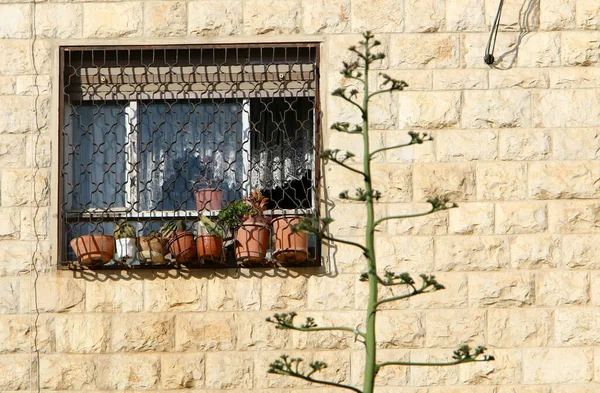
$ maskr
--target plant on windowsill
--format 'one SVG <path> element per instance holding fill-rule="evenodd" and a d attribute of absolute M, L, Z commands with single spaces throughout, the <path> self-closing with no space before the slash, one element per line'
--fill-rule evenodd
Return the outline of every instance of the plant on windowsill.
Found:
<path fill-rule="evenodd" d="M 136 231 L 132 224 L 124 220 L 115 223 L 114 236 L 116 246 L 115 259 L 116 261 L 131 263 L 135 258 L 137 253 L 136 238 Z"/>
<path fill-rule="evenodd" d="M 223 193 L 218 183 L 212 179 L 207 179 L 201 176 L 200 180 L 196 184 L 194 194 L 197 211 L 214 211 L 222 209 L 223 199 Z"/>
<path fill-rule="evenodd" d="M 114 237 L 110 235 L 98 234 L 92 234 L 88 235 L 84 235 L 70 240 L 70 244 L 78 260 L 82 264 L 88 266 L 101 266 L 111 261 L 115 253 L 115 244 Z"/>
<path fill-rule="evenodd" d="M 296 265 L 305 262 L 308 258 L 308 234 L 293 229 L 297 226 L 301 224 L 302 218 L 297 216 L 281 216 L 272 220 L 271 222 L 275 236 L 275 241 L 273 258 L 283 265 Z"/>
<path fill-rule="evenodd" d="M 224 259 L 223 250 L 224 239 L 227 237 L 229 230 L 225 227 L 224 227 L 218 217 L 215 220 L 203 215 L 199 215 L 200 222 L 198 227 L 197 244 L 197 248 L 198 258 L 206 263 L 222 263 Z"/>
<path fill-rule="evenodd" d="M 167 246 L 172 256 L 178 264 L 191 264 L 197 261 L 197 251 L 196 244 L 193 232 L 186 230 L 184 220 L 178 220 L 176 221 L 172 220 L 165 224 L 160 231 L 163 237 L 168 238 Z"/>
<path fill-rule="evenodd" d="M 266 256 L 269 245 L 270 231 L 269 220 L 263 215 L 269 200 L 258 190 L 253 190 L 248 197 L 244 197 L 242 201 L 247 207 L 247 211 L 241 219 L 241 224 L 235 234 L 235 257 L 239 264 L 248 265 L 264 263 Z"/>
<path fill-rule="evenodd" d="M 147 236 L 143 236 L 139 238 L 140 253 L 139 253 L 141 261 L 155 265 L 163 265 L 166 261 L 165 257 L 168 253 L 167 243 L 168 239 L 162 236 L 160 232 L 151 231 Z"/>

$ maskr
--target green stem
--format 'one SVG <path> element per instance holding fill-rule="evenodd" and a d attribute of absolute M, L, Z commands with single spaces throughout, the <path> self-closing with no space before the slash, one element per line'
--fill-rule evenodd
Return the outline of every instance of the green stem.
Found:
<path fill-rule="evenodd" d="M 336 326 L 330 327 L 309 327 L 311 328 L 296 326 L 287 326 L 288 329 L 293 330 L 308 332 L 323 331 L 342 331 L 349 332 L 364 338 L 366 334 L 356 329 L 345 327 L 340 327 Z"/>
<path fill-rule="evenodd" d="M 449 366 L 461 364 L 465 363 L 480 362 L 486 362 L 489 360 L 469 358 L 467 359 L 463 359 L 447 362 L 408 362 L 396 361 L 384 362 L 377 364 L 376 368 L 378 370 L 386 366 L 395 366 L 393 365 L 400 366 Z"/>

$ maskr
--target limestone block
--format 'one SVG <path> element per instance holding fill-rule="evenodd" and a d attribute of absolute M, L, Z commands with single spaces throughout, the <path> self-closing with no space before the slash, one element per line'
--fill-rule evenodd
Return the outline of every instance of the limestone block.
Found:
<path fill-rule="evenodd" d="M 531 122 L 530 97 L 530 93 L 526 91 L 513 90 L 483 91 L 468 91 L 464 92 L 464 102 L 462 107 L 461 122 L 463 127 L 468 128 L 508 128 L 527 127 Z"/>
<path fill-rule="evenodd" d="M 417 69 L 458 68 L 459 62 L 459 44 L 458 36 L 454 34 L 435 34 L 431 35 L 415 34 L 392 35 L 390 45 L 390 68 L 413 69 Z M 390 5 L 385 5 L 386 10 Z"/>
<path fill-rule="evenodd" d="M 29 40 L 3 40 L 2 45 L 3 57 L 0 63 L 0 75 L 4 76 L 30 74 L 32 73 L 31 46 Z M 12 122 L 6 123 L 6 116 L 18 108 L 21 109 L 25 107 L 33 106 L 31 99 L 22 97 L 11 97 L 9 98 L 1 97 L 0 100 L 2 110 L 0 113 L 0 127 L 10 126 L 9 130 L 16 126 Z M 11 106 L 11 110 L 4 111 L 6 105 L 9 105 L 14 99 L 18 100 Z M 4 128 L 0 128 L 0 132 L 6 132 Z M 27 129 L 17 131 L 11 132 L 18 132 L 27 131 Z M 21 112 L 20 116 L 25 116 Z"/>
<path fill-rule="evenodd" d="M 49 241 L 40 240 L 38 251 L 34 256 L 31 246 L 31 242 L 16 240 L 4 240 L 0 242 L 0 259 L 3 263 L 0 266 L 0 275 L 17 275 L 29 273 L 35 263 L 38 273 L 47 273 L 51 268 L 51 262 L 52 252 Z"/>
<path fill-rule="evenodd" d="M 297 310 L 306 308 L 307 284 L 307 278 L 301 275 L 294 276 L 290 276 L 262 278 L 265 284 L 262 286 L 261 303 L 261 310 Z"/>
<path fill-rule="evenodd" d="M 410 386 L 417 386 L 448 385 L 455 385 L 458 381 L 458 367 L 414 367 L 408 367 L 410 378 Z M 447 353 L 438 349 L 422 350 L 424 349 L 418 349 L 411 352 L 410 359 L 413 362 L 447 362 L 451 355 L 449 350 Z"/>
<path fill-rule="evenodd" d="M 358 343 L 352 333 L 340 331 L 306 332 L 297 332 L 292 332 L 293 344 L 293 348 L 299 350 L 332 350 L 361 349 L 362 344 Z M 349 311 L 351 312 L 341 312 L 331 313 L 326 311 L 324 312 L 309 312 L 301 313 L 296 319 L 298 324 L 304 323 L 307 317 L 313 317 L 316 324 L 320 327 L 327 327 L 340 326 L 354 328 L 360 324 L 364 317 L 363 312 Z M 274 325 L 266 327 L 272 329 Z"/>
<path fill-rule="evenodd" d="M 387 150 L 385 153 L 386 161 L 389 162 L 405 162 L 409 163 L 416 162 L 431 162 L 435 161 L 434 142 L 431 141 L 400 148 Z M 396 146 L 409 143 L 411 138 L 406 131 L 391 131 L 386 134 L 386 146 Z M 435 134 L 436 132 L 425 131 L 429 134 Z M 378 157 L 379 155 L 374 156 Z"/>
<path fill-rule="evenodd" d="M 175 279 L 169 278 L 160 280 L 146 281 L 144 284 L 144 306 L 146 311 L 156 312 L 157 311 L 206 311 L 207 305 L 206 280 L 193 278 L 187 279 Z"/>
<path fill-rule="evenodd" d="M 521 15 L 524 11 L 523 4 L 520 0 L 508 0 L 504 2 L 502 10 L 502 17 L 500 23 L 500 31 L 519 31 L 522 29 L 521 25 L 525 25 L 529 29 L 535 31 L 539 25 L 539 3 L 537 4 L 530 5 L 530 9 L 526 13 L 527 19 L 523 24 Z M 497 13 L 498 3 L 491 0 L 486 0 L 485 8 L 487 19 L 487 25 L 491 26 L 494 19 Z"/>
<path fill-rule="evenodd" d="M 590 299 L 589 296 L 590 278 L 587 272 L 567 272 L 561 271 L 557 272 L 551 271 L 549 272 L 538 272 L 536 280 L 536 304 L 543 306 L 552 306 L 583 305 L 588 304 Z"/>
<path fill-rule="evenodd" d="M 14 95 L 16 92 L 16 77 L 2 76 L 0 76 L 0 95 Z M 0 62 L 0 67 L 2 66 Z"/>
<path fill-rule="evenodd" d="M 391 69 L 376 75 L 376 86 L 379 88 L 383 87 L 384 77 L 383 79 L 382 74 L 386 74 L 392 78 L 406 82 L 408 86 L 404 88 L 404 91 L 412 91 L 431 90 L 433 82 L 433 70 L 421 69 L 423 70 L 395 70 Z M 451 72 L 458 72 L 458 70 L 436 70 L 443 76 L 437 77 L 439 79 Z"/>
<path fill-rule="evenodd" d="M 522 370 L 523 364 L 528 360 L 524 360 L 521 351 L 512 349 L 509 350 L 495 349 L 488 349 L 487 353 L 491 354 L 495 357 L 496 361 L 486 362 L 470 363 L 459 365 L 459 377 L 462 384 L 476 385 L 477 384 L 490 384 L 499 387 L 503 385 L 509 386 L 522 380 Z M 523 390 L 518 390 L 518 393 L 536 393 L 534 392 L 527 392 L 527 387 Z M 472 387 L 465 391 L 470 392 Z"/>
<path fill-rule="evenodd" d="M 152 389 L 158 387 L 161 370 L 160 360 L 160 356 L 155 354 L 111 354 L 107 355 L 98 356 L 98 376 L 97 383 L 99 388 L 107 390 L 146 389 Z"/>
<path fill-rule="evenodd" d="M 252 355 L 243 353 L 237 353 L 235 357 L 227 353 L 207 353 L 205 359 L 206 387 L 216 389 L 232 389 L 237 388 L 250 390 L 253 386 L 253 362 Z"/>
<path fill-rule="evenodd" d="M 144 36 L 159 36 L 164 37 L 185 36 L 187 31 L 187 12 L 186 3 L 177 1 L 173 2 L 161 1 L 153 1 L 144 3 Z M 190 19 L 195 22 L 197 15 L 191 13 Z M 213 3 L 204 3 L 204 9 L 209 8 Z M 191 2 L 190 8 L 197 3 Z"/>
<path fill-rule="evenodd" d="M 303 18 L 303 29 L 305 33 L 310 34 L 337 33 L 344 33 L 349 31 L 350 27 L 350 0 L 335 0 L 331 1 L 321 0 L 302 0 Z"/>
<path fill-rule="evenodd" d="M 468 287 L 467 282 L 467 275 L 463 273 L 441 273 L 435 272 L 435 277 L 439 283 L 443 285 L 445 289 L 438 291 L 413 297 L 410 300 L 411 308 L 417 309 L 464 308 L 468 307 L 468 302 L 467 291 Z"/>
<path fill-rule="evenodd" d="M 517 69 L 500 70 L 492 69 L 489 72 L 489 84 L 490 88 L 495 89 L 520 88 L 528 89 L 543 88 L 547 88 L 549 84 L 549 78 L 548 73 L 553 70 L 539 69 L 515 68 Z"/>
<path fill-rule="evenodd" d="M 552 343 L 553 331 L 553 315 L 552 311 L 543 309 L 490 309 L 488 312 L 488 344 L 494 347 L 507 348 L 514 348 L 523 346 L 532 347 L 546 346 Z"/>
<path fill-rule="evenodd" d="M 445 21 L 446 5 L 445 1 L 433 0 L 426 0 L 422 1 L 418 0 L 407 0 L 406 11 L 405 32 L 436 32 L 444 29 Z"/>
<path fill-rule="evenodd" d="M 20 221 L 21 219 L 20 232 L 20 239 L 33 241 L 37 239 L 46 239 L 48 238 L 50 222 L 50 213 L 49 208 L 40 207 L 39 210 L 25 209 L 21 209 L 21 214 Z"/>
<path fill-rule="evenodd" d="M 17 278 L 11 277 L 6 277 L 4 278 L 0 278 L 0 314 L 15 314 L 19 311 L 20 293 L 20 282 Z"/>
<path fill-rule="evenodd" d="M 369 123 L 370 129 L 394 129 L 398 122 L 398 98 L 396 93 L 391 94 L 381 94 L 374 97 L 370 102 Z"/>
<path fill-rule="evenodd" d="M 519 161 L 524 160 L 542 160 L 548 158 L 551 153 L 551 140 L 550 133 L 545 130 L 525 130 L 521 129 L 515 130 L 508 129 L 499 131 L 499 157 L 503 160 Z"/>
<path fill-rule="evenodd" d="M 600 29 L 600 10 L 597 4 L 588 1 L 582 0 L 577 0 L 576 5 L 576 19 L 577 27 L 581 29 L 589 29 L 596 30 Z"/>
<path fill-rule="evenodd" d="M 347 159 L 346 164 L 356 164 L 362 169 L 363 154 L 362 145 L 362 136 L 357 134 L 353 135 L 334 131 L 330 134 L 327 149 L 339 149 L 345 153 L 349 152 L 355 155 Z M 370 146 L 373 151 L 385 146 L 384 132 L 373 130 L 370 134 Z M 328 164 L 326 168 L 324 184 L 326 185 L 334 181 L 337 182 L 337 177 L 342 168 L 334 164 Z M 374 161 L 378 162 L 383 160 L 384 154 L 375 155 Z M 356 178 L 356 176 L 346 171 L 343 177 Z M 330 174 L 333 170 L 335 172 Z"/>
<path fill-rule="evenodd" d="M 502 269 L 508 265 L 509 261 L 509 249 L 508 242 L 504 237 L 496 236 L 449 236 L 445 237 L 440 237 L 435 239 L 436 270 L 445 271 L 480 271 L 497 270 Z"/>
<path fill-rule="evenodd" d="M 598 240 L 600 240 L 600 236 L 596 235 L 565 235 L 563 238 L 563 262 L 565 267 L 571 268 L 594 269 L 600 268 L 600 251 L 598 248 Z"/>
<path fill-rule="evenodd" d="M 400 94 L 400 108 L 402 108 L 399 118 L 399 128 L 420 128 L 429 129 L 455 127 L 459 124 L 459 109 L 461 104 L 460 93 L 456 92 L 408 92 Z"/>
<path fill-rule="evenodd" d="M 356 282 L 355 299 L 356 308 L 362 310 L 366 311 L 369 297 L 369 287 L 367 282 Z M 406 294 L 407 290 L 401 286 L 394 286 L 390 287 L 381 287 L 378 292 L 380 298 L 390 298 Z M 380 308 L 382 310 L 404 310 L 409 308 L 409 299 L 403 299 L 401 300 L 393 301 L 382 304 Z M 402 269 L 397 271 L 398 274 L 406 271 Z M 418 280 L 419 279 L 417 273 L 413 277 Z"/>
<path fill-rule="evenodd" d="M 426 347 L 433 347 L 443 348 L 454 347 L 458 347 L 463 344 L 468 344 L 472 346 L 479 345 L 485 341 L 486 333 L 486 322 L 485 311 L 481 310 L 466 310 L 437 310 L 427 312 L 425 324 L 427 328 L 426 337 Z"/>
<path fill-rule="evenodd" d="M 590 346 L 600 344 L 600 315 L 597 310 L 591 309 L 578 309 L 572 310 L 563 308 L 555 311 L 556 321 L 555 319 L 556 333 L 556 344 L 562 346 Z"/>
<path fill-rule="evenodd" d="M 448 0 L 446 3 L 446 29 L 449 31 L 486 31 L 485 19 L 484 2 L 479 0 Z"/>
<path fill-rule="evenodd" d="M 468 235 L 485 235 L 494 233 L 494 205 L 491 203 L 463 203 L 456 209 L 449 210 L 449 233 L 453 234 Z"/>
<path fill-rule="evenodd" d="M 20 232 L 20 209 L 10 208 L 2 208 L 0 211 L 0 239 L 15 239 L 19 238 Z"/>
<path fill-rule="evenodd" d="M 351 14 L 352 30 L 355 32 L 363 32 L 368 30 L 377 33 L 383 33 L 398 32 L 403 30 L 404 22 L 404 2 L 400 0 L 352 0 Z"/>
<path fill-rule="evenodd" d="M 33 124 L 32 119 L 34 108 L 33 97 L 21 96 L 0 96 L 0 134 L 22 134 L 30 132 Z M 2 50 L 6 53 L 5 43 Z M 0 75 L 2 72 L 0 62 Z M 24 57 L 29 55 L 23 54 Z M 3 140 L 5 136 L 3 135 Z"/>
<path fill-rule="evenodd" d="M 38 36 L 46 38 L 58 38 L 62 39 L 73 38 L 81 38 L 83 30 L 83 10 L 82 5 L 70 3 L 42 3 L 36 6 L 36 32 Z"/>
<path fill-rule="evenodd" d="M 112 322 L 112 334 L 111 347 L 113 352 L 119 352 L 123 351 L 130 352 L 150 352 L 173 351 L 175 347 L 175 315 L 163 314 L 146 313 L 144 314 L 129 314 L 123 317 L 114 318 Z"/>
<path fill-rule="evenodd" d="M 354 246 L 342 244 L 333 244 L 332 242 L 331 247 L 326 247 L 323 244 L 322 254 L 330 263 L 334 268 L 335 271 L 339 271 L 341 273 L 361 273 L 365 271 L 366 267 L 366 259 L 361 251 Z M 352 238 L 352 241 L 359 243 L 364 244 L 364 238 Z M 263 289 L 263 300 L 265 295 L 264 288 Z"/>
<path fill-rule="evenodd" d="M 552 67 L 560 65 L 560 34 L 552 32 L 537 32 L 525 36 L 519 49 L 519 55 L 517 60 L 519 67 Z"/>
<path fill-rule="evenodd" d="M 554 130 L 552 137 L 554 144 L 553 154 L 554 158 L 562 160 L 590 160 L 597 159 L 600 155 L 600 130 L 593 128 L 588 128 L 578 129 L 563 130 Z"/>
<path fill-rule="evenodd" d="M 399 366 L 391 366 L 380 369 L 374 384 L 378 386 L 377 391 L 388 392 L 382 387 L 387 386 L 394 386 L 390 392 L 397 391 L 398 386 L 406 386 L 409 382 L 408 368 Z M 364 373 L 365 355 L 363 350 L 356 352 L 352 352 L 351 356 L 352 386 L 361 386 L 364 379 Z M 410 361 L 410 352 L 406 350 L 389 349 L 377 350 L 377 357 L 379 362 L 394 361 Z"/>
<path fill-rule="evenodd" d="M 428 236 L 387 236 L 379 235 L 376 240 L 376 245 L 378 265 L 378 270 L 383 271 L 391 271 L 399 273 L 406 271 L 414 272 L 429 271 L 433 270 L 433 239 Z M 365 270 L 366 265 L 363 265 L 361 272 Z"/>
<path fill-rule="evenodd" d="M 439 161 L 465 161 L 482 160 L 487 161 L 496 159 L 498 147 L 498 140 L 497 131 L 489 130 L 441 130 L 436 133 L 435 140 L 437 157 Z"/>
<path fill-rule="evenodd" d="M 540 7 L 540 26 L 542 30 L 567 30 L 575 27 L 575 0 L 543 0 Z"/>
<path fill-rule="evenodd" d="M 590 383 L 585 385 L 581 384 L 576 384 L 552 385 L 552 393 L 593 393 L 597 392 L 600 387 L 598 383 Z M 598 356 L 596 352 L 596 360 Z M 541 393 L 546 393 L 545 391 Z"/>
<path fill-rule="evenodd" d="M 470 69 L 459 69 L 455 70 L 433 70 L 433 90 L 459 90 L 486 89 L 488 86 L 488 70 Z"/>
<path fill-rule="evenodd" d="M 224 311 L 243 310 L 258 310 L 260 307 L 260 285 L 261 281 L 255 277 L 247 277 L 249 278 L 227 276 L 225 277 L 216 277 L 208 281 L 208 290 L 207 303 L 210 310 Z"/>
<path fill-rule="evenodd" d="M 178 313 L 176 317 L 177 347 L 177 351 L 205 351 L 214 350 L 225 351 L 232 350 L 236 348 L 238 332 L 237 322 L 233 314 L 220 312 L 218 313 Z"/>
<path fill-rule="evenodd" d="M 484 61 L 483 57 L 489 37 L 488 33 L 472 33 L 461 35 L 461 63 L 463 68 L 472 69 L 489 69 L 490 67 Z M 506 32 L 498 35 L 495 47 L 495 66 L 501 69 L 509 69 L 513 67 L 515 61 L 514 48 L 517 44 L 518 34 Z M 505 20 L 504 12 L 501 20 Z M 501 55 L 506 54 L 506 56 Z"/>
<path fill-rule="evenodd" d="M 238 328 L 238 338 L 237 348 L 240 350 L 259 351 L 274 350 L 288 348 L 291 341 L 292 331 L 286 330 L 276 329 L 276 325 L 266 322 L 266 317 L 272 317 L 274 313 L 268 312 L 255 312 L 251 313 L 240 313 L 237 318 Z M 304 318 L 297 317 L 296 321 L 303 323 Z"/>
<path fill-rule="evenodd" d="M 442 235 L 447 233 L 448 221 L 448 211 L 444 211 L 417 217 L 388 220 L 388 233 L 398 235 Z M 388 213 L 391 216 L 404 216 L 414 214 L 420 214 L 430 211 L 431 207 L 430 203 L 414 203 L 412 204 L 398 204 L 390 205 Z"/>
<path fill-rule="evenodd" d="M 49 168 L 52 164 L 53 157 L 52 138 L 48 136 L 40 136 L 38 140 L 37 135 L 35 139 L 29 138 L 27 140 L 27 148 L 25 152 L 26 166 L 30 167 Z"/>
<path fill-rule="evenodd" d="M 574 31 L 572 32 L 562 32 L 561 61 L 562 66 L 584 66 L 595 65 L 600 62 L 600 31 Z"/>
<path fill-rule="evenodd" d="M 113 312 L 118 313 L 137 312 L 142 311 L 143 303 L 143 282 L 134 280 L 128 281 L 117 281 L 108 280 L 104 281 L 88 281 L 86 284 L 86 311 L 91 312 Z"/>
<path fill-rule="evenodd" d="M 453 202 L 467 201 L 475 199 L 475 169 L 473 165 L 464 163 L 446 163 L 444 164 L 423 164 L 415 165 L 413 174 L 414 184 L 414 199 L 417 201 L 423 201 L 429 198 L 438 196 L 447 198 Z"/>
<path fill-rule="evenodd" d="M 475 275 L 470 275 L 469 280 L 469 301 L 471 306 L 480 307 L 503 307 L 509 308 L 529 306 L 534 303 L 535 295 L 535 283 L 534 276 L 529 273 L 501 273 L 479 273 Z"/>
<path fill-rule="evenodd" d="M 73 390 L 78 391 L 95 389 L 97 382 L 97 377 L 98 361 L 94 356 L 78 355 L 52 354 L 54 355 L 43 355 L 40 359 L 40 385 L 41 389 L 56 390 Z"/>
<path fill-rule="evenodd" d="M 12 391 L 32 389 L 34 385 L 30 371 L 32 366 L 31 354 L 18 354 L 20 355 L 0 356 L 0 391 Z"/>
<path fill-rule="evenodd" d="M 269 389 L 267 390 L 258 390 L 266 392 L 270 391 L 318 393 L 323 391 L 322 387 L 316 388 L 314 392 L 310 389 L 306 389 L 310 384 L 299 379 L 267 373 L 270 364 L 279 358 L 279 352 L 262 352 L 257 355 L 254 367 L 254 387 L 257 389 Z M 320 351 L 316 352 L 302 351 L 285 351 L 292 358 L 303 358 L 299 369 L 304 370 L 310 370 L 308 363 L 319 360 L 327 363 L 328 367 L 318 373 L 318 378 L 324 380 L 347 384 L 350 383 L 350 353 L 337 351 Z M 274 390 L 274 388 L 284 389 L 285 390 Z M 286 388 L 297 388 L 303 389 L 285 389 Z M 326 393 L 331 393 L 327 388 Z M 333 388 L 337 391 L 340 388 Z"/>
<path fill-rule="evenodd" d="M 559 236 L 549 235 L 522 235 L 514 237 L 510 241 L 511 266 L 514 268 L 523 269 L 556 268 L 561 265 L 561 241 Z"/>
<path fill-rule="evenodd" d="M 563 88 L 567 89 L 574 88 L 591 88 L 600 86 L 600 68 L 596 67 L 565 67 L 561 68 L 555 68 L 548 70 L 550 79 L 550 88 Z"/>
<path fill-rule="evenodd" d="M 419 348 L 423 346 L 425 342 L 425 327 L 423 323 L 424 319 L 422 314 L 408 311 L 387 311 L 378 315 L 377 334 L 379 348 Z"/>
<path fill-rule="evenodd" d="M 379 200 L 381 203 L 408 202 L 412 199 L 412 169 L 409 165 L 403 164 L 385 164 L 373 163 L 371 167 L 373 182 L 373 188 L 382 194 Z M 360 185 L 364 188 L 364 183 Z M 354 190 L 354 187 L 349 190 Z"/>
<path fill-rule="evenodd" d="M 328 310 L 332 309 L 339 310 L 348 310 L 354 308 L 354 285 L 358 278 L 353 274 L 348 275 L 339 275 L 335 277 L 329 277 L 325 276 L 319 277 L 310 277 L 308 283 L 308 289 L 307 304 L 309 310 Z"/>
<path fill-rule="evenodd" d="M 356 60 L 356 55 L 348 50 L 349 47 L 358 45 L 358 42 L 362 40 L 362 34 L 339 34 L 337 35 L 332 35 L 327 37 L 327 48 L 328 64 L 332 64 L 336 67 L 334 73 L 336 80 L 343 79 L 343 76 L 338 72 L 343 62 L 351 62 Z M 377 36 L 377 40 L 381 41 L 381 45 L 377 47 L 377 51 L 388 55 L 389 49 L 389 39 L 385 36 Z M 383 69 L 387 70 L 389 65 L 389 58 L 387 57 L 377 61 L 372 64 L 372 69 Z M 330 86 L 334 88 L 338 87 L 336 83 Z M 351 81 L 346 81 L 348 85 Z M 340 99 L 335 100 L 339 103 Z M 350 120 L 344 119 L 345 122 Z M 355 84 L 354 86 L 359 86 Z"/>
<path fill-rule="evenodd" d="M 548 205 L 549 217 L 549 230 L 553 233 L 594 233 L 600 231 L 600 204 L 594 201 L 587 201 L 554 201 Z"/>
<path fill-rule="evenodd" d="M 498 387 L 497 393 L 552 393 L 550 389 L 552 388 L 548 385 L 507 385 Z M 582 386 L 580 385 L 571 385 L 571 387 L 576 386 Z M 578 393 L 583 393 L 582 391 Z M 558 385 L 555 386 L 559 387 Z"/>
<path fill-rule="evenodd" d="M 33 170 L 15 169 L 13 170 L 5 170 L 0 173 L 1 178 L 0 191 L 1 196 L 0 201 L 1 205 L 6 207 L 15 206 L 48 206 L 50 194 L 50 173 L 46 170 L 37 170 L 35 174 Z"/>
<path fill-rule="evenodd" d="M 89 314 L 82 315 L 60 315 L 55 318 L 56 340 L 57 351 L 63 353 L 101 353 L 107 351 L 110 338 L 110 319 L 109 315 Z"/>
<path fill-rule="evenodd" d="M 0 331 L 0 354 L 19 353 L 26 353 L 31 350 L 32 336 L 32 321 L 29 316 L 21 315 L 5 315 L 0 317 L 0 324 L 3 328 Z"/>
<path fill-rule="evenodd" d="M 243 27 L 242 3 L 238 0 L 228 0 L 219 2 L 207 1 L 193 1 L 189 3 L 188 31 L 189 35 L 200 35 L 211 36 L 224 35 L 222 36 L 241 34 Z M 257 12 L 260 7 L 257 7 L 253 12 Z"/>
<path fill-rule="evenodd" d="M 83 4 L 83 36 L 93 38 L 137 37 L 141 35 L 143 13 L 141 3 L 133 2 L 125 2 L 121 3 L 87 3 Z"/>
<path fill-rule="evenodd" d="M 244 33 L 248 35 L 255 34 L 259 35 L 264 34 L 284 34 L 297 33 L 301 24 L 301 5 L 300 0 L 244 0 L 243 15 Z M 269 10 L 269 12 L 264 12 L 264 10 Z"/>
<path fill-rule="evenodd" d="M 517 234 L 542 232 L 546 230 L 548 224 L 546 204 L 535 202 L 506 202 L 502 203 L 497 203 L 495 211 L 496 213 L 495 221 L 496 227 L 496 233 L 501 234 Z"/>
<path fill-rule="evenodd" d="M 330 216 L 337 219 L 328 226 L 330 230 L 336 237 L 359 236 L 364 235 L 366 224 L 366 209 L 357 209 L 357 205 L 352 203 L 340 203 L 330 210 Z M 381 204 L 377 204 L 375 207 L 375 217 L 381 217 L 385 216 L 385 206 Z M 385 229 L 385 224 L 380 227 Z"/>
<path fill-rule="evenodd" d="M 533 113 L 534 124 L 538 127 L 588 127 L 600 125 L 600 121 L 597 116 L 600 116 L 600 109 L 593 105 L 589 105 L 590 102 L 600 99 L 600 91 L 592 90 L 550 90 L 544 91 L 536 92 L 532 99 L 534 108 L 534 115 Z"/>
<path fill-rule="evenodd" d="M 175 354 L 165 354 L 161 356 L 161 385 L 163 389 L 186 389 L 203 388 L 205 378 L 204 371 L 204 354 L 181 353 Z"/>
<path fill-rule="evenodd" d="M 81 312 L 84 310 L 85 296 L 85 287 L 83 282 L 79 280 L 75 280 L 71 277 L 58 277 L 42 276 L 37 279 L 37 310 L 42 313 L 47 312 L 63 313 L 64 312 Z M 21 290 L 21 300 L 20 309 L 24 311 L 34 310 L 33 301 L 33 291 Z M 25 284 L 22 281 L 21 289 Z"/>
<path fill-rule="evenodd" d="M 593 367 L 592 365 L 593 353 L 591 349 L 577 348 L 570 348 L 566 349 L 558 348 L 550 349 L 525 349 L 523 353 L 523 358 L 528 360 L 523 363 L 523 382 L 526 384 L 546 384 L 553 383 L 557 384 L 568 383 L 585 383 L 593 380 Z"/>
<path fill-rule="evenodd" d="M 3 22 L 0 26 L 0 38 L 19 39 L 25 39 L 30 38 L 31 8 L 28 4 L 0 4 L 0 13 L 3 19 Z"/>
<path fill-rule="evenodd" d="M 537 162 L 529 164 L 528 176 L 529 196 L 538 199 L 561 199 L 584 198 L 597 198 L 600 194 L 600 187 L 597 180 L 600 179 L 600 163 L 593 161 L 576 161 L 568 162 L 564 161 L 560 162 L 555 161 L 553 162 Z"/>

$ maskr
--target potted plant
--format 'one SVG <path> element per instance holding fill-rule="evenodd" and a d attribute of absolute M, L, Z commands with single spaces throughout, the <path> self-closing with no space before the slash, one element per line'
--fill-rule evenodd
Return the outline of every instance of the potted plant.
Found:
<path fill-rule="evenodd" d="M 197 250 L 194 235 L 191 231 L 186 230 L 183 220 L 179 220 L 175 221 L 170 221 L 161 228 L 161 232 L 164 237 L 168 238 L 167 246 L 172 256 L 178 264 L 179 263 L 186 264 L 191 263 L 197 260 Z"/>
<path fill-rule="evenodd" d="M 198 258 L 205 261 L 216 262 L 221 262 L 223 259 L 223 243 L 228 233 L 228 229 L 222 225 L 218 218 L 214 221 L 206 216 L 200 215 L 200 222 L 197 239 L 197 248 Z"/>
<path fill-rule="evenodd" d="M 206 210 L 210 211 L 219 210 L 222 208 L 223 194 L 219 186 L 219 183 L 214 180 L 214 176 L 209 162 L 203 162 L 204 168 L 204 174 L 201 174 L 198 181 L 195 186 L 194 196 L 196 203 L 197 211 L 202 211 Z"/>
<path fill-rule="evenodd" d="M 168 252 L 167 243 L 168 239 L 162 236 L 160 232 L 151 231 L 148 236 L 143 236 L 139 238 L 140 254 L 140 258 L 143 262 L 150 263 L 154 265 L 159 265 L 164 264 L 166 260 L 165 257 Z"/>
<path fill-rule="evenodd" d="M 280 216 L 272 221 L 273 228 L 275 236 L 275 244 L 273 256 L 276 260 L 288 264 L 296 264 L 304 262 L 308 259 L 308 234 L 300 232 L 294 230 L 294 227 L 300 224 L 301 218 L 297 216 Z"/>
<path fill-rule="evenodd" d="M 255 190 L 247 197 L 243 198 L 243 202 L 247 207 L 247 213 L 244 214 L 241 224 L 237 230 L 235 236 L 235 256 L 239 263 L 244 264 L 252 264 L 261 263 L 265 260 L 267 251 L 269 245 L 270 231 L 268 220 L 263 214 L 268 202 L 268 198 L 264 197 L 259 190 Z"/>
<path fill-rule="evenodd" d="M 94 266 L 107 264 L 112 259 L 115 253 L 115 246 L 114 237 L 110 235 L 98 234 L 93 234 L 89 235 L 85 235 L 75 238 L 70 241 L 70 245 L 76 255 L 79 262 L 84 265 Z"/>
<path fill-rule="evenodd" d="M 116 247 L 115 260 L 131 262 L 135 258 L 137 253 L 136 238 L 136 231 L 132 224 L 124 220 L 117 222 L 115 225 L 114 236 Z"/>

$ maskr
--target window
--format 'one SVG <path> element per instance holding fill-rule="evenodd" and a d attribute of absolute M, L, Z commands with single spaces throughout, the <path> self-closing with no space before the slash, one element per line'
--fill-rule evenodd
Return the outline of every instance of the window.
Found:
<path fill-rule="evenodd" d="M 318 79 L 317 44 L 292 45 L 128 47 L 61 48 L 62 79 L 61 160 L 61 260 L 74 262 L 77 258 L 68 242 L 85 234 L 99 233 L 111 235 L 116 222 L 124 219 L 133 224 L 138 235 L 145 235 L 174 219 L 184 219 L 190 229 L 197 225 L 198 214 L 214 216 L 224 204 L 249 195 L 252 190 L 260 190 L 269 200 L 267 215 L 317 216 L 316 164 Z M 220 190 L 220 201 L 197 201 L 201 190 Z M 311 258 L 315 258 L 316 248 L 312 241 Z"/>

